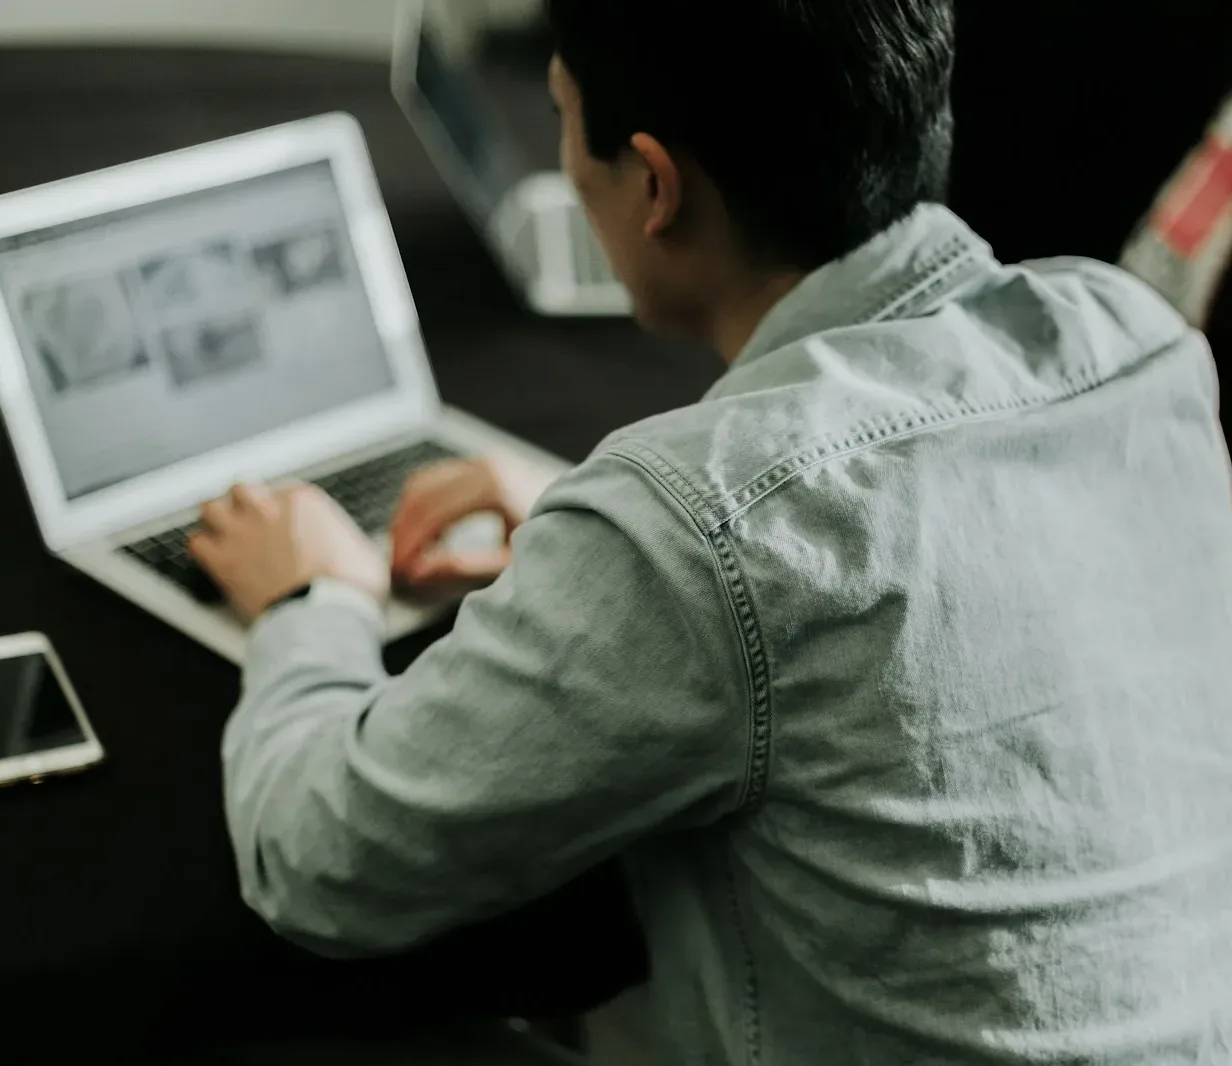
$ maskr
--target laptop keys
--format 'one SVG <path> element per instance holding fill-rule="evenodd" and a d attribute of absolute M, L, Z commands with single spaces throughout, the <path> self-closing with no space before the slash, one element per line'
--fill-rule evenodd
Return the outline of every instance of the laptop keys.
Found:
<path fill-rule="evenodd" d="M 204 571 L 200 569 L 188 553 L 187 546 L 188 537 L 193 527 L 185 527 L 167 531 L 123 548 L 124 553 L 139 559 L 168 580 L 182 588 L 200 602 L 208 604 L 216 604 L 222 600 L 222 593 Z"/>
<path fill-rule="evenodd" d="M 415 469 L 433 462 L 459 457 L 460 453 L 433 441 L 424 441 L 365 463 L 317 479 L 315 483 L 338 502 L 367 534 L 376 535 L 385 531 L 392 520 L 406 480 Z M 204 604 L 213 605 L 222 601 L 223 594 L 187 552 L 188 538 L 195 526 L 187 526 L 165 531 L 122 548 L 124 553 L 141 561 Z"/>
<path fill-rule="evenodd" d="M 187 570 L 183 571 L 178 582 L 191 596 L 199 602 L 206 605 L 218 605 L 224 601 L 225 597 L 222 591 L 208 574 L 194 563 Z"/>
<path fill-rule="evenodd" d="M 403 450 L 351 468 L 346 469 L 317 480 L 316 484 L 337 501 L 367 534 L 375 535 L 385 531 L 392 520 L 406 480 L 413 470 L 433 462 L 458 457 L 458 453 L 436 442 L 425 441 Z"/>

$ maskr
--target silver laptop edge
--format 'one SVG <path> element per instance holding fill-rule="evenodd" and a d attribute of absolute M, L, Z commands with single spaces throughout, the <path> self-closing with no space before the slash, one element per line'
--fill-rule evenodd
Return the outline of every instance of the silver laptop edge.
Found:
<path fill-rule="evenodd" d="M 556 474 L 563 462 L 441 403 L 419 330 L 417 314 L 362 133 L 352 117 L 334 114 L 248 134 L 0 197 L 0 402 L 44 542 L 50 551 L 233 662 L 242 658 L 245 632 L 227 609 L 207 606 L 118 547 L 192 520 L 199 505 L 239 481 L 328 474 L 431 438 L 466 454 L 504 449 Z M 433 622 L 448 605 L 396 603 L 388 607 L 388 637 L 393 639 Z M 270 292 L 260 301 L 222 283 L 236 268 L 234 246 L 243 246 L 245 269 Z M 121 308 L 98 328 L 72 334 L 73 308 Z M 485 544 L 501 534 L 496 524 L 478 521 L 457 532 L 464 543 Z M 208 306 L 184 298 L 184 278 L 211 279 Z M 198 432 L 216 433 L 200 447 L 192 444 Z M 202 418 L 212 404 L 226 419 Z M 309 209 L 296 221 L 294 204 Z"/>

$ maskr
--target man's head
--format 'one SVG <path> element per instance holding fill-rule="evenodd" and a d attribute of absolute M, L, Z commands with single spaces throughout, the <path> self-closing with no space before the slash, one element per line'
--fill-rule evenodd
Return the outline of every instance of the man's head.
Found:
<path fill-rule="evenodd" d="M 551 72 L 552 91 L 562 115 L 562 165 L 576 185 L 593 224 L 647 326 L 705 336 L 722 301 L 740 298 L 739 288 L 802 275 L 853 250 L 923 201 L 943 199 L 950 165 L 952 126 L 949 92 L 954 48 L 952 0 L 546 0 L 557 49 Z"/>

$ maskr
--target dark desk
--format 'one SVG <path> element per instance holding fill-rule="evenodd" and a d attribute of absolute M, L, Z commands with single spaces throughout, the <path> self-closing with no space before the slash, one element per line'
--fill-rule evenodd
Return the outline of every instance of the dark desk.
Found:
<path fill-rule="evenodd" d="M 6 1020 L 41 1002 L 40 1016 L 74 1020 L 68 1030 L 104 1025 L 121 1035 L 195 1032 L 218 1037 L 257 1029 L 304 1034 L 399 1033 L 414 1016 L 451 1008 L 535 1012 L 537 996 L 594 993 L 569 977 L 606 938 L 617 952 L 630 952 L 628 929 L 578 904 L 580 893 L 557 902 L 567 930 L 544 943 L 546 912 L 490 929 L 482 950 L 465 936 L 437 947 L 418 963 L 333 964 L 311 958 L 277 941 L 239 902 L 221 810 L 219 748 L 222 725 L 238 694 L 234 668 L 44 554 L 5 439 L 0 452 L 0 631 L 45 630 L 59 649 L 110 756 L 106 769 L 79 778 L 0 793 L 0 1000 Z M 350 109 L 365 122 L 392 207 L 444 398 L 573 460 L 581 458 L 608 431 L 647 414 L 696 399 L 720 370 L 708 355 L 647 341 L 627 322 L 545 322 L 522 311 L 455 210 L 385 95 L 385 71 L 377 66 L 168 53 L 56 54 L 6 56 L 0 66 L 0 186 L 4 189 L 332 107 Z M 439 632 L 407 639 L 389 652 L 390 668 L 402 668 Z M 529 955 L 534 971 L 556 975 L 553 990 L 522 977 Z M 178 91 L 150 96 L 149 87 L 171 77 Z"/>

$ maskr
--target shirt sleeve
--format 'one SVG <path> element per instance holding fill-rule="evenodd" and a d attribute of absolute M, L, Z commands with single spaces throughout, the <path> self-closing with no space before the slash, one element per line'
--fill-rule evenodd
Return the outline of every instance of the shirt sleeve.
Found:
<path fill-rule="evenodd" d="M 275 930 L 323 954 L 390 954 L 548 893 L 647 835 L 714 822 L 742 804 L 750 747 L 749 689 L 739 633 L 710 544 L 683 507 L 652 475 L 624 458 L 605 456 L 591 461 L 548 491 L 531 520 L 515 534 L 513 564 L 494 586 L 465 600 L 453 630 L 397 679 L 384 676 L 375 617 L 343 604 L 292 603 L 263 620 L 252 638 L 241 701 L 223 741 L 227 810 L 245 899 Z"/>

